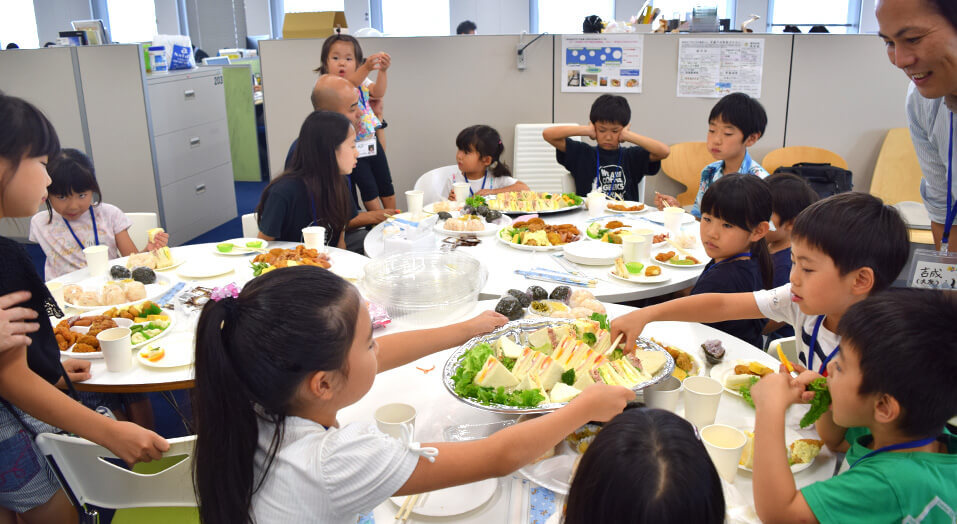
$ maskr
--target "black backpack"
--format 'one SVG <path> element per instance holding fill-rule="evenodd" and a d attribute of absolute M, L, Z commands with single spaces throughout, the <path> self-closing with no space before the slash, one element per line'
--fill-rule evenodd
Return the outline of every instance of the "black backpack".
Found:
<path fill-rule="evenodd" d="M 780 166 L 773 173 L 788 173 L 800 176 L 818 193 L 821 198 L 826 198 L 835 194 L 851 191 L 853 186 L 851 171 L 825 163 L 800 162 L 791 166 Z"/>

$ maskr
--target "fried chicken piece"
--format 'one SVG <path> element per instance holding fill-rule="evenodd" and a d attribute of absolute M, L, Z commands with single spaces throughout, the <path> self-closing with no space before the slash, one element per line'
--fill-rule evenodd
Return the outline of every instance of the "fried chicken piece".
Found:
<path fill-rule="evenodd" d="M 663 346 L 675 361 L 677 367 L 687 372 L 690 372 L 693 366 L 693 362 L 688 354 L 670 346 Z"/>
<path fill-rule="evenodd" d="M 100 351 L 86 344 L 76 344 L 73 348 L 73 353 L 90 353 Z"/>
<path fill-rule="evenodd" d="M 91 346 L 98 346 L 98 341 L 95 336 L 85 335 L 80 335 L 77 341 L 77 344 L 85 344 Z"/>
<path fill-rule="evenodd" d="M 64 351 L 68 348 L 70 344 L 68 344 L 61 334 L 57 333 L 55 336 L 56 341 L 60 351 Z"/>
<path fill-rule="evenodd" d="M 546 233 L 546 237 L 551 245 L 559 245 L 565 243 L 561 235 L 557 233 L 553 232 Z"/>
<path fill-rule="evenodd" d="M 664 262 L 668 261 L 677 254 L 673 251 L 667 251 L 669 252 L 658 253 L 654 258 L 659 261 Z"/>
<path fill-rule="evenodd" d="M 734 373 L 738 375 L 748 375 L 753 374 L 749 367 L 746 365 L 739 365 L 741 364 L 734 366 Z"/>
<path fill-rule="evenodd" d="M 609 221 L 605 226 L 606 229 L 615 229 L 624 227 L 628 227 L 625 224 L 620 221 L 616 220 Z"/>

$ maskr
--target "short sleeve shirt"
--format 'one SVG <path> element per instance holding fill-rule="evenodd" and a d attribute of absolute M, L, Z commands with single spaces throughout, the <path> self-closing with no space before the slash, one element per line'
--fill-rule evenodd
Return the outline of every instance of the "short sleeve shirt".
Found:
<path fill-rule="evenodd" d="M 691 212 L 695 217 L 700 219 L 701 215 L 700 207 L 702 200 L 704 194 L 712 183 L 720 178 L 724 175 L 724 161 L 718 161 L 707 165 L 702 171 L 698 192 Z M 759 164 L 753 160 L 747 151 L 738 172 L 743 173 L 750 173 L 763 179 L 769 176 L 768 172 Z"/>
<path fill-rule="evenodd" d="M 259 220 L 259 229 L 263 234 L 281 241 L 296 242 L 302 242 L 302 229 L 311 225 L 319 225 L 326 228 L 326 245 L 336 246 L 342 231 L 324 222 L 322 218 L 314 216 L 312 202 L 304 183 L 296 178 L 283 176 L 276 180 L 269 189 L 269 193 L 264 204 L 264 208 Z M 352 215 L 356 214 L 355 208 Z"/>
<path fill-rule="evenodd" d="M 29 239 L 39 244 L 46 256 L 45 277 L 48 280 L 86 267 L 86 260 L 82 249 L 96 245 L 93 229 L 93 221 L 89 212 L 85 213 L 78 219 L 70 221 L 70 225 L 77 238 L 72 235 L 63 216 L 52 210 L 52 219 L 45 210 L 33 216 L 31 220 Z M 128 229 L 133 224 L 122 210 L 110 204 L 101 203 L 91 207 L 96 222 L 99 244 L 108 246 L 110 260 L 121 256 L 116 244 L 116 235 Z"/>
<path fill-rule="evenodd" d="M 377 128 L 381 127 L 381 122 L 375 114 L 370 105 L 371 94 L 369 88 L 372 82 L 367 78 L 360 87 L 360 95 L 359 104 L 361 112 L 360 123 L 357 129 L 356 140 L 367 140 L 373 137 Z"/>
<path fill-rule="evenodd" d="M 773 282 L 773 287 L 779 287 L 789 283 L 790 279 L 790 272 L 792 264 L 791 258 L 791 248 L 789 247 L 771 255 L 774 269 Z M 782 337 L 789 337 L 794 335 L 794 329 L 790 326 L 785 326 L 774 332 Z"/>
<path fill-rule="evenodd" d="M 595 187 L 609 196 L 634 201 L 639 200 L 639 184 L 645 175 L 655 175 L 660 169 L 660 161 L 651 161 L 649 152 L 640 146 L 622 147 L 615 150 L 606 150 L 566 137 L 565 144 L 565 151 L 556 150 L 556 160 L 571 173 L 575 181 L 576 193 L 581 196 L 585 196 Z"/>
<path fill-rule="evenodd" d="M 708 264 L 692 289 L 691 294 L 714 293 L 733 293 L 753 291 L 761 289 L 762 285 L 760 270 L 756 261 L 751 258 L 717 264 L 713 261 Z M 760 319 L 740 319 L 706 324 L 736 337 L 757 347 L 762 347 L 761 333 L 765 322 Z"/>
<path fill-rule="evenodd" d="M 755 301 L 761 313 L 769 319 L 790 324 L 798 335 L 795 339 L 801 365 L 807 366 L 808 356 L 808 349 L 817 317 L 805 315 L 800 309 L 798 305 L 791 300 L 791 283 L 769 290 L 755 291 L 754 296 Z M 822 323 L 815 348 L 815 354 L 814 363 L 815 371 L 827 357 L 840 343 L 840 337 L 826 328 Z"/>

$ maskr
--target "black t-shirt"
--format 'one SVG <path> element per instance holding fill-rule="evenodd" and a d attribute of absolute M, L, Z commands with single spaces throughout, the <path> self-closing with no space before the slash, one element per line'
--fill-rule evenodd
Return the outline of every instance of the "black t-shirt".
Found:
<path fill-rule="evenodd" d="M 377 139 L 377 155 L 369 157 L 360 157 L 353 172 L 349 175 L 350 188 L 356 209 L 360 209 L 360 195 L 362 202 L 371 201 L 380 197 L 387 197 L 395 194 L 387 159 L 385 153 Z M 298 143 L 298 137 L 289 148 L 284 165 L 287 170 L 290 166 L 293 154 Z"/>
<path fill-rule="evenodd" d="M 575 181 L 576 193 L 583 197 L 593 189 L 597 175 L 601 189 L 606 195 L 614 196 L 633 201 L 639 200 L 639 183 L 645 175 L 654 175 L 660 170 L 660 161 L 650 161 L 650 153 L 640 146 L 624 147 L 614 150 L 606 150 L 566 137 L 565 144 L 565 152 L 556 150 L 556 160 L 571 173 Z"/>
<path fill-rule="evenodd" d="M 763 288 L 760 267 L 755 259 L 742 259 L 716 264 L 713 260 L 709 263 L 691 291 L 691 295 L 706 293 L 732 293 L 757 291 Z M 705 324 L 737 337 L 757 347 L 762 347 L 762 331 L 767 319 L 742 319 Z"/>
<path fill-rule="evenodd" d="M 313 216 L 313 205 L 306 187 L 302 180 L 294 177 L 282 176 L 273 183 L 269 190 L 262 214 L 259 218 L 259 228 L 262 233 L 279 241 L 302 242 L 302 229 L 311 225 L 318 225 L 326 228 L 326 245 L 337 246 L 342 229 L 331 226 L 319 216 Z M 358 213 L 353 208 L 352 218 Z M 316 213 L 321 216 L 321 210 L 317 208 Z"/>

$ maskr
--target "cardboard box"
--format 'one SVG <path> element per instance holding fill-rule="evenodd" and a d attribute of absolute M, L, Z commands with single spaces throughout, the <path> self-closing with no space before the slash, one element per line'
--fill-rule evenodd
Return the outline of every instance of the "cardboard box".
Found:
<path fill-rule="evenodd" d="M 304 38 L 326 38 L 334 34 L 337 26 L 342 28 L 343 32 L 347 33 L 347 25 L 344 11 L 328 11 L 326 12 L 312 12 L 290 13 L 285 14 L 283 25 L 283 39 Z"/>

